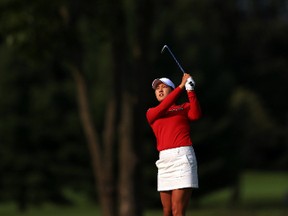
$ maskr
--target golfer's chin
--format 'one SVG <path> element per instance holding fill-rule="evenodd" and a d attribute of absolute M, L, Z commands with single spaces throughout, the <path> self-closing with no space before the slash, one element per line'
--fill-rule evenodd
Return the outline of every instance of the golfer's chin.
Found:
<path fill-rule="evenodd" d="M 157 98 L 158 102 L 162 102 L 165 98 L 166 97 L 159 97 Z"/>

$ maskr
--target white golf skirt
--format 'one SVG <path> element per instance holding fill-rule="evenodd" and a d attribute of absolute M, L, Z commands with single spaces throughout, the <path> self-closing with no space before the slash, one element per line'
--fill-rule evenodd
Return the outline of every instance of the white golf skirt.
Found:
<path fill-rule="evenodd" d="M 158 169 L 157 184 L 157 191 L 166 191 L 183 188 L 198 188 L 198 179 L 197 166 L 197 162 L 194 150 L 192 146 L 186 146 L 184 147 L 179 147 L 171 149 L 160 151 L 159 155 L 159 159 L 155 163 Z"/>

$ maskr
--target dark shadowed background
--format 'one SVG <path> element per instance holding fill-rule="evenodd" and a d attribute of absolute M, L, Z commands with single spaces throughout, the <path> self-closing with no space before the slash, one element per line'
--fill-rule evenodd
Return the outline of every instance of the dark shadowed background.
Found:
<path fill-rule="evenodd" d="M 48 204 L 66 207 L 78 205 L 80 201 L 98 206 L 104 216 L 123 215 L 143 215 L 147 210 L 161 208 L 156 187 L 156 168 L 154 164 L 157 158 L 154 136 L 145 118 L 146 109 L 157 104 L 151 85 L 153 79 L 159 77 L 170 77 L 176 85 L 180 83 L 182 73 L 168 53 L 160 53 L 163 45 L 168 44 L 186 71 L 191 74 L 196 82 L 196 90 L 203 112 L 203 118 L 191 125 L 191 134 L 199 165 L 200 188 L 192 194 L 191 210 L 221 205 L 238 208 L 242 205 L 261 209 L 270 205 L 277 209 L 288 208 L 288 99 L 288 0 L 264 0 L 260 1 L 238 0 L 229 1 L 207 0 L 158 1 L 146 0 L 133 1 L 99 0 L 60 0 L 40 1 L 0 0 L 0 9 L 0 211 L 23 212 Z M 184 94 L 179 100 L 187 100 Z"/>

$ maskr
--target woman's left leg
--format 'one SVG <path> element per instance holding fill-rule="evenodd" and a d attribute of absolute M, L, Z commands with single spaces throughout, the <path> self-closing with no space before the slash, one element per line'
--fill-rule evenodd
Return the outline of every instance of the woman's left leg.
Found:
<path fill-rule="evenodd" d="M 177 189 L 172 191 L 172 208 L 173 216 L 185 216 L 185 213 L 189 203 L 192 191 L 192 188 L 185 188 L 181 189 Z"/>

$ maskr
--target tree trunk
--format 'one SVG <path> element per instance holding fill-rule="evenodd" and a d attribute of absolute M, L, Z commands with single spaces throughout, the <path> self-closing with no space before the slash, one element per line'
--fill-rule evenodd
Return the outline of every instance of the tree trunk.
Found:
<path fill-rule="evenodd" d="M 134 173 L 135 175 L 135 169 L 137 161 L 137 157 L 135 154 L 134 146 L 138 144 L 134 142 L 133 112 L 134 104 L 133 97 L 127 92 L 123 92 L 122 106 L 121 121 L 119 129 L 120 135 L 120 152 L 119 160 L 120 158 L 119 165 L 120 163 L 119 170 L 119 200 L 120 208 L 119 210 L 120 216 L 135 215 L 140 215 L 136 213 L 138 212 L 136 200 L 135 183 Z"/>
<path fill-rule="evenodd" d="M 132 86 L 135 81 L 136 74 L 131 69 L 128 62 L 131 56 L 127 32 L 127 19 L 126 21 L 124 6 L 121 1 L 111 0 L 110 2 L 113 6 L 110 13 L 114 15 L 110 23 L 111 24 L 109 28 L 112 47 L 112 62 L 114 95 L 117 101 L 116 103 L 120 109 L 120 118 L 118 124 L 117 124 L 119 132 L 117 137 L 119 142 L 119 169 L 118 196 L 119 208 L 118 214 L 121 216 L 140 216 L 139 212 L 141 211 L 136 199 L 135 184 L 136 184 L 135 177 L 135 171 L 137 157 L 135 152 L 134 133 L 134 116 L 135 102 L 132 95 L 136 95 Z"/>
<path fill-rule="evenodd" d="M 103 163 L 102 153 L 100 145 L 98 136 L 93 124 L 89 107 L 88 99 L 87 90 L 86 84 L 82 74 L 80 72 L 75 66 L 70 67 L 76 83 L 77 89 L 79 110 L 80 116 L 82 122 L 88 145 L 89 151 L 91 156 L 93 172 L 95 177 L 96 186 L 103 216 L 114 216 L 116 207 L 113 201 L 113 196 L 111 196 L 111 187 L 107 186 L 107 173 L 104 167 L 102 166 L 106 162 Z"/>
<path fill-rule="evenodd" d="M 116 204 L 117 197 L 115 195 L 115 178 L 114 173 L 115 165 L 115 157 L 113 147 L 115 144 L 115 124 L 116 116 L 115 100 L 110 100 L 108 104 L 108 110 L 106 114 L 106 123 L 103 137 L 103 147 L 102 149 L 97 132 L 92 121 L 92 116 L 90 110 L 86 83 L 82 72 L 80 69 L 82 65 L 82 51 L 81 42 L 77 38 L 75 31 L 77 25 L 76 22 L 79 17 L 77 5 L 76 3 L 70 11 L 64 4 L 60 9 L 60 13 L 67 31 L 71 37 L 75 36 L 75 40 L 72 40 L 74 49 L 73 55 L 68 55 L 68 62 L 74 62 L 67 65 L 69 70 L 71 71 L 76 83 L 78 99 L 79 112 L 85 135 L 87 140 L 89 152 L 91 156 L 91 160 L 94 178 L 103 216 L 115 216 L 117 211 Z"/>
<path fill-rule="evenodd" d="M 102 166 L 105 167 L 105 173 L 106 173 L 105 177 L 106 193 L 110 200 L 110 206 L 107 206 L 107 208 L 111 208 L 112 215 L 117 215 L 117 196 L 118 198 L 117 191 L 116 174 L 117 169 L 116 164 L 117 159 L 116 155 L 117 149 L 117 144 L 118 144 L 116 139 L 117 135 L 116 131 L 117 125 L 118 120 L 117 113 L 118 112 L 115 97 L 111 97 L 113 98 L 108 102 L 106 115 L 105 122 L 105 127 L 103 137 L 104 137 L 103 142 L 104 146 L 103 153 L 104 157 L 102 162 Z"/>

